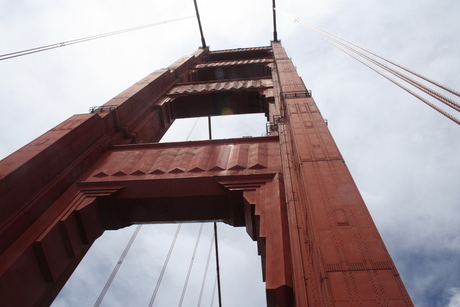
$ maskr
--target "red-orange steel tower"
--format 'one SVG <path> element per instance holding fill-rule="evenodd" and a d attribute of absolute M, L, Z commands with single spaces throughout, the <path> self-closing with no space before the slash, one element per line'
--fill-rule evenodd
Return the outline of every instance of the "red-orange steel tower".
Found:
<path fill-rule="evenodd" d="M 0 306 L 45 306 L 50 304 L 96 238 L 108 229 L 118 229 L 132 224 L 174 221 L 222 221 L 235 226 L 245 226 L 250 236 L 257 241 L 261 255 L 269 306 L 412 306 L 411 301 L 343 160 L 314 101 L 279 42 L 274 42 L 268 47 L 213 51 L 203 48 L 181 59 L 168 68 L 154 72 L 90 114 L 75 115 L 0 162 Z M 227 114 L 262 113 L 266 114 L 270 122 L 270 135 L 265 137 L 174 143 L 157 143 L 174 120 L 180 118 Z"/>

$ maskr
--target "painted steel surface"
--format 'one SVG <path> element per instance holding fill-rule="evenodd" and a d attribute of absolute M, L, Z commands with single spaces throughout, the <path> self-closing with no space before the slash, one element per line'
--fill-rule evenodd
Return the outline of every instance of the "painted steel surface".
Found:
<path fill-rule="evenodd" d="M 285 178 L 287 206 L 293 265 L 295 302 L 299 306 L 413 306 L 395 267 L 382 241 L 367 209 L 313 99 L 307 95 L 283 95 L 287 93 L 306 93 L 307 89 L 296 72 L 294 66 L 279 42 L 272 42 L 277 73 L 275 101 L 278 105 L 278 110 L 284 110 L 285 123 L 279 126 L 283 171 Z"/>
<path fill-rule="evenodd" d="M 164 69 L 151 74 L 102 106 L 93 108 L 91 114 L 76 115 L 0 162 L 0 304 L 6 306 L 45 306 L 50 304 L 96 238 L 108 229 L 117 229 L 131 224 L 188 221 L 222 221 L 235 226 L 245 226 L 249 235 L 257 242 L 261 254 L 269 306 L 412 306 L 409 296 L 317 107 L 280 43 L 274 42 L 268 47 L 213 51 L 202 49 Z M 196 115 L 209 116 L 225 107 L 235 113 L 265 112 L 271 122 L 270 136 L 255 138 L 155 144 L 176 118 Z M 215 81 L 212 69 L 225 67 L 225 75 L 216 73 Z M 178 108 L 188 103 L 193 109 Z"/>

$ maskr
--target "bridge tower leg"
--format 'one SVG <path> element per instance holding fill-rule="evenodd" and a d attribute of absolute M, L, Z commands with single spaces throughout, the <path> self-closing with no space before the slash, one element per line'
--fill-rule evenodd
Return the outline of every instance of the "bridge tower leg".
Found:
<path fill-rule="evenodd" d="M 107 229 L 117 229 L 138 223 L 205 221 L 222 221 L 235 226 L 245 226 L 249 235 L 258 242 L 267 290 L 268 306 L 412 306 L 409 296 L 323 119 L 314 101 L 279 42 L 272 42 L 272 46 L 216 51 L 201 48 L 191 55 L 182 58 L 168 68 L 154 72 L 102 106 L 92 109 L 91 113 L 73 116 L 0 162 L 0 306 L 46 306 L 51 303 L 94 241 Z M 264 112 L 269 122 L 267 137 L 172 143 L 157 143 L 176 118 L 225 115 Z"/>

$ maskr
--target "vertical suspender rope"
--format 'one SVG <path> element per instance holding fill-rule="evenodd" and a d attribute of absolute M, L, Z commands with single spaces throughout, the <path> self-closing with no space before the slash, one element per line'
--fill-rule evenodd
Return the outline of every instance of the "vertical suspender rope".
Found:
<path fill-rule="evenodd" d="M 200 239 L 204 223 L 201 223 L 197 239 L 195 245 L 191 260 L 189 266 L 189 267 L 184 285 L 180 300 L 180 301 L 178 306 L 181 307 L 184 299 L 190 275 L 193 265 L 197 249 Z"/>
<path fill-rule="evenodd" d="M 217 282 L 217 277 L 214 282 L 213 291 L 212 293 L 211 304 L 210 306 L 212 307 L 213 306 L 215 294 Z"/>
<path fill-rule="evenodd" d="M 149 307 L 152 307 L 158 291 L 160 285 L 166 269 L 168 263 L 176 241 L 180 230 L 182 225 L 183 224 L 179 224 L 176 230 L 175 235 L 172 242 L 170 247 L 165 261 L 159 277 L 157 282 L 153 293 L 151 299 L 149 303 Z"/>
<path fill-rule="evenodd" d="M 194 124 L 189 132 L 189 133 L 186 138 L 185 141 L 188 141 L 189 140 L 191 135 L 195 128 L 200 118 L 197 118 Z"/>
<path fill-rule="evenodd" d="M 218 243 L 217 228 L 217 224 L 218 223 L 214 222 L 214 235 L 215 245 L 216 263 L 217 281 L 218 297 L 219 303 L 219 307 L 222 307 L 221 291 L 220 274 L 219 258 L 218 249 Z"/>
<path fill-rule="evenodd" d="M 212 251 L 214 244 L 214 234 L 211 239 L 211 243 L 208 254 L 205 270 L 201 287 L 199 298 L 197 305 L 197 307 L 200 307 L 203 293 L 204 288 L 206 280 L 207 274 L 211 256 L 212 255 Z"/>
<path fill-rule="evenodd" d="M 219 253 L 218 255 L 218 241 L 217 228 L 217 224 L 218 223 L 214 222 L 214 237 L 215 245 L 216 263 L 217 283 L 218 293 L 219 307 L 222 307 L 221 291 L 220 276 Z M 212 137 L 211 116 L 208 116 L 208 122 L 209 138 L 211 141 Z"/>
<path fill-rule="evenodd" d="M 211 123 L 211 116 L 208 116 L 208 128 L 209 140 L 212 140 L 212 136 Z"/>
<path fill-rule="evenodd" d="M 274 33 L 273 31 L 274 37 L 274 42 L 278 42 L 277 30 L 276 21 L 276 5 L 275 0 L 273 0 L 272 3 L 273 9 L 272 7 L 273 11 L 273 21 Z"/>
<path fill-rule="evenodd" d="M 104 287 L 99 296 L 94 306 L 95 307 L 99 306 L 113 281 L 117 273 L 134 241 L 142 226 L 143 225 L 138 225 L 135 230 L 130 239 L 122 254 L 112 272 Z"/>
<path fill-rule="evenodd" d="M 172 252 L 174 248 L 178 235 L 182 225 L 182 223 L 180 223 L 177 228 L 172 242 L 170 247 L 161 272 L 156 285 L 150 301 L 148 307 L 152 307 L 154 302 L 165 272 L 167 266 Z M 188 141 L 196 126 L 199 120 L 199 118 L 197 118 L 195 122 L 185 140 Z"/>

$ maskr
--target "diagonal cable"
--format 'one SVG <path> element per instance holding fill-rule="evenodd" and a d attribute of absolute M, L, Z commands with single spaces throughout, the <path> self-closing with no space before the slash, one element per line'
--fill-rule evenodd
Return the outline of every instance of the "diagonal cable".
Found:
<path fill-rule="evenodd" d="M 399 64 L 392 61 L 373 52 L 367 49 L 353 43 L 334 34 L 318 27 L 312 24 L 309 24 L 305 22 L 302 22 L 321 31 L 339 39 L 347 43 L 364 51 L 389 63 L 418 77 L 451 93 L 459 97 L 460 97 L 460 92 L 459 92 L 441 84 L 412 70 L 406 68 Z"/>
<path fill-rule="evenodd" d="M 347 41 L 339 37 L 317 27 L 304 22 L 300 22 L 299 18 L 295 18 L 295 21 L 298 22 L 313 33 L 345 53 L 357 60 L 364 65 L 371 69 L 417 98 L 440 113 L 447 117 L 458 124 L 460 124 L 460 121 L 455 117 L 416 93 L 398 82 L 367 64 L 339 46 L 340 45 L 385 70 L 401 79 L 450 107 L 460 112 L 460 105 L 456 102 L 412 79 L 395 70 L 390 68 L 374 59 L 373 59 L 353 48 L 343 43 L 343 41 Z M 365 49 L 350 43 L 360 49 L 373 54 Z M 385 60 L 385 59 L 376 55 L 376 56 Z M 401 65 L 397 65 L 398 68 Z M 404 69 L 404 70 L 408 71 L 410 70 Z M 424 79 L 428 78 L 420 77 Z"/>
<path fill-rule="evenodd" d="M 302 25 L 308 29 L 312 31 L 316 31 L 319 35 L 323 35 L 331 40 L 364 58 L 376 65 L 387 71 L 410 84 L 434 98 L 452 108 L 457 111 L 460 111 L 460 104 L 453 100 L 432 89 L 413 79 L 395 70 L 372 58 L 357 50 L 345 44 L 339 40 L 347 41 L 335 35 L 330 35 L 328 32 L 317 27 L 301 21 L 297 21 Z M 367 50 L 355 45 L 351 44 L 365 51 Z M 369 52 L 371 54 L 379 57 L 373 53 Z M 398 65 L 397 67 L 402 67 Z M 333 38 L 335 37 L 339 39 Z"/>
<path fill-rule="evenodd" d="M 460 125 L 460 120 L 455 117 L 427 100 L 413 91 L 388 76 L 377 70 L 358 58 L 340 47 L 327 37 L 324 37 L 314 32 L 316 34 L 320 37 L 328 42 L 343 52 L 347 54 L 364 65 L 382 76 L 388 80 L 406 91 L 426 104 L 456 123 Z"/>
<path fill-rule="evenodd" d="M 175 19 L 158 22 L 141 26 L 133 27 L 121 30 L 114 31 L 82 38 L 71 40 L 39 47 L 24 50 L 0 55 L 0 61 L 13 58 L 31 54 L 49 50 L 66 46 L 88 41 L 110 36 L 128 32 L 142 29 L 150 27 L 157 26 L 162 24 L 174 22 L 186 19 L 194 18 L 194 16 L 189 16 L 187 17 L 177 18 Z"/>

